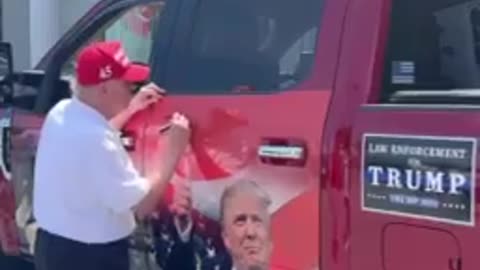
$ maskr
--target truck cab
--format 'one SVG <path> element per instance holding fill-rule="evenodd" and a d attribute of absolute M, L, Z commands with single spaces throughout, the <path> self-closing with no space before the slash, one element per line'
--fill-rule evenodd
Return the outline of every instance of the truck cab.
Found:
<path fill-rule="evenodd" d="M 172 112 L 180 111 L 190 118 L 195 128 L 190 150 L 183 157 L 174 177 L 191 181 L 195 211 L 192 237 L 186 242 L 181 240 L 173 225 L 166 195 L 153 217 L 141 223 L 131 242 L 133 269 L 186 269 L 193 265 L 198 269 L 231 269 L 231 251 L 225 246 L 218 220 L 219 199 L 226 186 L 242 179 L 254 180 L 271 198 L 271 224 L 269 228 L 273 250 L 266 260 L 270 269 L 375 270 L 424 269 L 473 270 L 478 263 L 475 246 L 480 235 L 476 230 L 477 137 L 476 120 L 480 111 L 478 38 L 480 1 L 452 0 L 303 0 L 296 1 L 208 0 L 102 0 L 82 17 L 47 53 L 33 70 L 9 72 L 3 87 L 0 114 L 0 170 L 0 242 L 4 255 L 32 259 L 36 227 L 32 209 L 33 166 L 38 138 L 44 116 L 56 102 L 71 95 L 69 81 L 74 75 L 75 54 L 84 46 L 96 40 L 121 40 L 131 60 L 149 64 L 153 70 L 151 80 L 168 91 L 166 99 L 135 116 L 122 131 L 126 147 L 140 172 L 146 175 L 155 171 L 161 159 L 163 139 L 160 130 Z"/>

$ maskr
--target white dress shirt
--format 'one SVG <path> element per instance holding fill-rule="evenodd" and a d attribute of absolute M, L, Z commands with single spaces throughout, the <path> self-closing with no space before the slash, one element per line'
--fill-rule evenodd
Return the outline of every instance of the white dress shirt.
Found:
<path fill-rule="evenodd" d="M 132 208 L 144 198 L 151 188 L 148 181 L 140 176 L 122 145 L 118 131 L 110 126 L 106 118 L 91 107 L 76 98 L 60 101 L 48 114 L 41 131 L 36 159 L 34 177 L 34 215 L 40 227 L 48 232 L 77 241 L 87 243 L 105 243 L 125 238 L 132 233 L 136 225 Z"/>

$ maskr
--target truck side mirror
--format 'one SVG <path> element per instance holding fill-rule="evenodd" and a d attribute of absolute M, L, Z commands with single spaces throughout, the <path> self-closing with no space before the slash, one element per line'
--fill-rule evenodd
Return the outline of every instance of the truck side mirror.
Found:
<path fill-rule="evenodd" d="M 13 72 L 13 63 L 12 48 L 10 43 L 8 42 L 0 42 L 0 81 L 2 81 L 11 76 Z"/>

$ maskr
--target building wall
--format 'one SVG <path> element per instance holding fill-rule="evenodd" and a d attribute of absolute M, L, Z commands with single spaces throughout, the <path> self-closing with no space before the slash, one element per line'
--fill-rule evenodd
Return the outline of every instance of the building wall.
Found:
<path fill-rule="evenodd" d="M 3 41 L 11 42 L 13 46 L 14 64 L 15 70 L 29 69 L 35 65 L 43 55 L 73 23 L 81 17 L 89 8 L 95 4 L 98 0 L 1 0 L 2 8 L 1 28 Z"/>
<path fill-rule="evenodd" d="M 30 57 L 31 53 L 30 46 L 30 36 L 29 32 L 30 20 L 30 8 L 29 4 L 30 0 L 2 0 L 2 36 L 4 41 L 11 42 L 13 46 L 14 68 L 16 69 L 30 66 Z"/>
<path fill-rule="evenodd" d="M 29 9 L 30 21 L 29 27 L 30 35 L 30 60 L 28 64 L 31 65 L 38 62 L 49 47 L 50 48 L 60 35 L 59 8 L 58 2 L 66 0 L 30 0 L 30 11 Z"/>

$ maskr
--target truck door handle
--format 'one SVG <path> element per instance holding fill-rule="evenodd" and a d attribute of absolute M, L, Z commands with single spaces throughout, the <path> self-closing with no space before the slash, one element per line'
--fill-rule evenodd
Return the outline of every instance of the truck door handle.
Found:
<path fill-rule="evenodd" d="M 257 154 L 259 158 L 262 163 L 268 164 L 276 166 L 283 166 L 304 167 L 307 161 L 307 146 L 304 140 L 300 139 L 292 138 L 263 138 L 258 149 Z"/>

